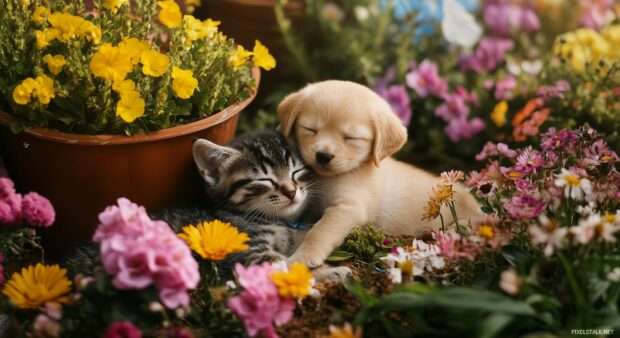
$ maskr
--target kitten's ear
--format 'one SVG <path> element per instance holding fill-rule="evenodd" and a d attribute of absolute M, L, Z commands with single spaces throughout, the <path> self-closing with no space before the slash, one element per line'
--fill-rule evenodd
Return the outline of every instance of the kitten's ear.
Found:
<path fill-rule="evenodd" d="M 220 171 L 225 163 L 241 155 L 239 151 L 235 149 L 223 146 L 221 146 L 204 139 L 196 139 L 192 147 L 193 153 L 193 157 L 201 175 L 209 185 L 214 185 L 219 179 L 220 175 Z"/>

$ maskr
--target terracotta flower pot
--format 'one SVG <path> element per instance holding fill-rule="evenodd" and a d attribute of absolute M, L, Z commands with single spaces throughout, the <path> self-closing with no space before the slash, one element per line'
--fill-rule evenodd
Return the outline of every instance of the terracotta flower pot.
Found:
<path fill-rule="evenodd" d="M 217 143 L 225 143 L 234 137 L 240 112 L 253 100 L 256 94 L 255 89 L 247 100 L 233 104 L 220 112 L 199 121 L 159 131 L 146 135 L 123 136 L 115 135 L 81 135 L 64 133 L 42 128 L 29 128 L 18 134 L 13 134 L 9 127 L 13 119 L 11 115 L 0 111 L 0 150 L 10 175 L 20 192 L 35 191 L 50 199 L 56 210 L 57 215 L 55 224 L 50 228 L 41 232 L 45 249 L 54 256 L 61 254 L 77 243 L 91 237 L 98 222 L 97 215 L 107 206 L 115 203 L 116 199 L 124 196 L 152 211 L 197 199 L 203 194 L 202 181 L 194 167 L 191 148 L 193 137 L 206 138 Z M 253 73 L 257 86 L 260 80 L 260 71 L 254 67 Z"/>

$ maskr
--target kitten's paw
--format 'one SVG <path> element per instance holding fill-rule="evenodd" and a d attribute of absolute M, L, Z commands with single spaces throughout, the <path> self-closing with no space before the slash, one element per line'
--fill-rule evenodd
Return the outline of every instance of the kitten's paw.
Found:
<path fill-rule="evenodd" d="M 348 277 L 352 275 L 352 271 L 349 267 L 343 266 L 334 267 L 328 266 L 322 266 L 312 271 L 316 281 L 323 281 L 327 280 L 332 281 L 344 281 Z"/>
<path fill-rule="evenodd" d="M 301 263 L 305 265 L 310 268 L 313 268 L 321 266 L 323 264 L 323 260 L 318 257 L 314 257 L 309 255 L 297 253 L 295 253 L 287 259 L 287 265 L 290 266 L 294 263 L 297 262 Z"/>

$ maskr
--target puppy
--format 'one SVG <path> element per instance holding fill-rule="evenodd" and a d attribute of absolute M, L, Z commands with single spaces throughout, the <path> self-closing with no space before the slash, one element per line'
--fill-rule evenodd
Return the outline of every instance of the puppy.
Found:
<path fill-rule="evenodd" d="M 312 84 L 295 93 L 288 95 L 278 106 L 277 111 L 283 134 L 287 136 L 294 134 L 303 158 L 320 176 L 320 186 L 323 215 L 308 233 L 294 254 L 289 258 L 289 262 L 298 261 L 312 267 L 319 266 L 323 261 L 345 238 L 353 228 L 370 223 L 390 234 L 419 235 L 425 231 L 439 228 L 441 223 L 438 219 L 428 222 L 421 221 L 427 200 L 438 180 L 435 176 L 413 166 L 395 160 L 389 157 L 402 147 L 407 139 L 407 130 L 392 111 L 388 103 L 368 88 L 352 82 L 331 80 Z M 456 185 L 456 206 L 459 218 L 465 221 L 478 215 L 478 206 L 474 198 L 462 186 Z M 444 207 L 441 213 L 447 224 L 453 223 L 449 209 Z"/>

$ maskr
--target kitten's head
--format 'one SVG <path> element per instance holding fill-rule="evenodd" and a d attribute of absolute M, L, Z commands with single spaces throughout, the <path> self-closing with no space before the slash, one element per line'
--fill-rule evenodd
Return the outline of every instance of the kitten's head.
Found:
<path fill-rule="evenodd" d="M 305 165 L 295 150 L 283 136 L 274 131 L 265 131 L 244 135 L 226 145 L 220 146 L 203 139 L 196 140 L 193 146 L 193 157 L 201 175 L 206 183 L 208 196 L 216 202 L 248 214 L 255 213 L 268 218 L 295 218 L 302 212 L 308 196 L 308 190 L 313 174 Z"/>

